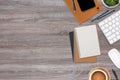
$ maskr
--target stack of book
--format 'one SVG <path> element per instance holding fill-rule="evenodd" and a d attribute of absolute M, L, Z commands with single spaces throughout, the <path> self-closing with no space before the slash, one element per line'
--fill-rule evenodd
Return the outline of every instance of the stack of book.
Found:
<path fill-rule="evenodd" d="M 88 26 L 81 26 L 74 29 L 74 62 L 96 62 L 96 56 L 101 54 L 100 53 L 99 41 L 97 32 L 96 25 L 90 25 Z"/>

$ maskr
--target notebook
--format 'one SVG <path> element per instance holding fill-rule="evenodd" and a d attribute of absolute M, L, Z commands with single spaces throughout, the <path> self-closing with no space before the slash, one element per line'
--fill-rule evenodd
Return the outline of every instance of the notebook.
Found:
<path fill-rule="evenodd" d="M 79 56 L 78 49 L 76 41 L 76 36 L 74 34 L 74 62 L 80 62 L 85 63 L 92 62 L 96 62 L 96 56 L 84 58 L 80 58 Z"/>
<path fill-rule="evenodd" d="M 86 26 L 81 26 L 77 28 L 74 29 L 75 34 L 76 38 L 76 41 L 78 49 L 79 56 L 80 58 L 84 58 L 94 56 L 100 55 L 100 51 L 99 44 L 98 36 L 97 32 L 96 25 L 90 25 Z"/>
<path fill-rule="evenodd" d="M 96 14 L 103 10 L 103 8 L 97 0 L 94 0 L 95 4 L 95 7 L 92 8 L 88 10 L 84 11 L 81 10 L 77 0 L 74 0 L 76 8 L 76 12 L 74 13 L 72 2 L 72 0 L 64 0 L 64 2 L 65 2 L 67 6 L 70 10 L 75 18 L 78 22 L 79 23 L 83 23 L 84 22 Z M 79 0 L 79 1 L 80 1 L 81 0 Z"/>

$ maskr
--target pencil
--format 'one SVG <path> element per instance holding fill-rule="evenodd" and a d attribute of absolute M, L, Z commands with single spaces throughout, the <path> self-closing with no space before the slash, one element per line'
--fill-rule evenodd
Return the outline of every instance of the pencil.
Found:
<path fill-rule="evenodd" d="M 74 12 L 75 13 L 76 12 L 76 8 L 74 0 L 72 0 L 72 4 Z"/>

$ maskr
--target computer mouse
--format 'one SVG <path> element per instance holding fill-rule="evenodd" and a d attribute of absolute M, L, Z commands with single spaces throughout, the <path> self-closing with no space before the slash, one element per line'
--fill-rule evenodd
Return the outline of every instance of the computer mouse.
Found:
<path fill-rule="evenodd" d="M 116 67 L 120 69 L 120 53 L 117 49 L 113 48 L 115 49 L 111 49 L 108 53 L 109 56 L 112 61 L 115 65 Z"/>

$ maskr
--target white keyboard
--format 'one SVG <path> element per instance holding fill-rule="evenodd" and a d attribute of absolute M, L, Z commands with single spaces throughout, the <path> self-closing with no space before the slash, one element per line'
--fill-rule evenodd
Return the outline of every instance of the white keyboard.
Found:
<path fill-rule="evenodd" d="M 111 44 L 112 44 L 119 40 L 120 38 L 120 10 L 114 13 L 113 14 L 102 21 L 98 23 L 99 26 L 103 32 L 105 36 L 109 42 Z"/>

